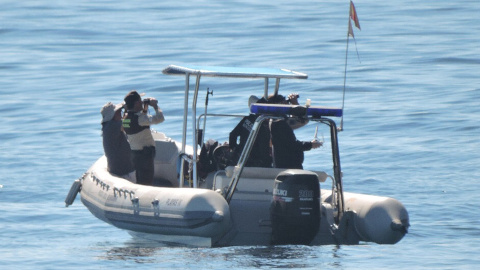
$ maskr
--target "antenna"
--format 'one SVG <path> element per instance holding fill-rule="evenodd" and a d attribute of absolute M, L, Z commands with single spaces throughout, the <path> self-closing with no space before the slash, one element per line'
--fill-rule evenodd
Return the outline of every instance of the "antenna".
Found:
<path fill-rule="evenodd" d="M 207 115 L 207 110 L 209 98 L 209 94 L 213 96 L 213 89 L 211 92 L 208 87 L 207 90 L 207 92 L 205 100 L 205 108 L 203 125 L 203 129 L 197 131 L 197 140 L 201 148 L 203 148 L 204 144 L 204 137 L 206 125 Z"/>

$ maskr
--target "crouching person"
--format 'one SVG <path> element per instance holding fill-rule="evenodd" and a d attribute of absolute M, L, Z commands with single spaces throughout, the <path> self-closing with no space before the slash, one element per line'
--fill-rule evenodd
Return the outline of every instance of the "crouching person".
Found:
<path fill-rule="evenodd" d="M 115 105 L 109 102 L 103 106 L 101 110 L 102 118 L 102 133 L 104 153 L 107 159 L 107 170 L 112 174 L 122 177 L 135 183 L 136 181 L 136 177 L 133 163 L 132 162 L 130 147 L 125 133 L 122 129 L 122 117 L 121 112 L 123 107 L 123 103 Z"/>
<path fill-rule="evenodd" d="M 164 116 L 162 111 L 158 106 L 158 101 L 153 98 L 147 98 L 142 102 L 141 96 L 135 91 L 130 91 L 124 98 L 127 108 L 127 112 L 124 117 L 123 122 L 123 127 L 126 133 L 132 152 L 133 161 L 136 172 L 137 184 L 149 185 L 153 185 L 154 175 L 155 142 L 151 133 L 150 125 L 164 122 Z M 148 115 L 148 106 L 154 107 L 155 115 Z"/>

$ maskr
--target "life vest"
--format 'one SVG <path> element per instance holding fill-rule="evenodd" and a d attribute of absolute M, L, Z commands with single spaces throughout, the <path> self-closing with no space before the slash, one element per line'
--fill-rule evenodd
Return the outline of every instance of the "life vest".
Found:
<path fill-rule="evenodd" d="M 143 130 L 151 128 L 148 126 L 143 126 L 139 125 L 138 118 L 140 117 L 133 111 L 127 111 L 127 116 L 123 119 L 122 124 L 126 134 L 130 135 L 138 133 L 142 131 Z"/>

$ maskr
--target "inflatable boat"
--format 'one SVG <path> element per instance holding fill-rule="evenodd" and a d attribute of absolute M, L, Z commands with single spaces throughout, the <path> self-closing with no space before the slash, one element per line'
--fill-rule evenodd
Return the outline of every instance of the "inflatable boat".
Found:
<path fill-rule="evenodd" d="M 180 66 L 171 65 L 162 70 L 165 75 L 177 75 L 185 77 L 185 90 L 182 141 L 178 142 L 164 134 L 152 130 L 156 145 L 155 170 L 155 186 L 140 185 L 108 173 L 106 157 L 101 157 L 78 179 L 74 181 L 65 201 L 67 206 L 72 204 L 79 192 L 82 202 L 95 217 L 118 228 L 127 230 L 133 235 L 176 245 L 199 246 L 207 247 L 249 245 L 289 245 L 358 244 L 362 242 L 371 242 L 381 244 L 394 244 L 401 240 L 408 231 L 409 221 L 407 210 L 399 201 L 393 198 L 347 192 L 343 190 L 337 127 L 335 118 L 342 117 L 342 108 L 335 108 L 295 105 L 253 104 L 250 108 L 250 112 L 258 115 L 244 148 L 239 157 L 232 159 L 227 144 L 206 142 L 204 138 L 216 136 L 214 130 L 210 131 L 205 124 L 207 119 L 228 118 L 237 119 L 242 115 L 208 114 L 206 107 L 204 113 L 197 117 L 197 106 L 201 77 L 228 78 L 232 80 L 245 79 L 264 82 L 263 97 L 279 93 L 280 79 L 308 79 L 306 74 L 283 69 Z M 249 167 L 245 165 L 262 123 L 286 117 L 301 120 L 308 123 L 307 127 L 323 127 L 328 139 L 322 147 L 331 149 L 314 155 L 322 161 L 308 161 L 312 168 L 296 169 Z M 269 92 L 270 80 L 275 80 L 274 90 Z M 196 85 L 191 90 L 190 79 L 193 75 Z M 201 154 L 211 146 L 211 155 Z M 206 170 L 201 164 L 209 164 L 210 169 Z M 193 142 L 187 146 L 187 140 Z"/>

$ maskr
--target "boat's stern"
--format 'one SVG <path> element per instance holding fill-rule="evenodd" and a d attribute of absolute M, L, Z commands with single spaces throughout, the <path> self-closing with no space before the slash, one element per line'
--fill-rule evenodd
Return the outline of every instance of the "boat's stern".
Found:
<path fill-rule="evenodd" d="M 358 234 L 361 240 L 365 241 L 374 242 L 380 244 L 394 244 L 400 241 L 408 231 L 410 225 L 408 212 L 401 202 L 393 198 L 379 196 L 360 194 L 354 194 L 345 192 L 345 201 L 346 211 L 355 211 L 355 216 L 354 223 Z"/>
<path fill-rule="evenodd" d="M 394 244 L 398 242 L 405 236 L 408 231 L 409 226 L 409 215 L 404 205 L 394 198 L 354 193 L 344 192 L 345 204 L 345 210 L 342 215 L 339 225 L 334 223 L 332 213 L 335 213 L 331 207 L 329 202 L 322 202 L 322 210 L 323 214 L 331 217 L 324 220 L 328 223 L 324 228 L 324 232 L 328 227 L 338 244 L 357 244 L 361 241 L 372 242 L 379 244 Z M 322 190 L 325 200 L 329 200 L 330 191 Z"/>

